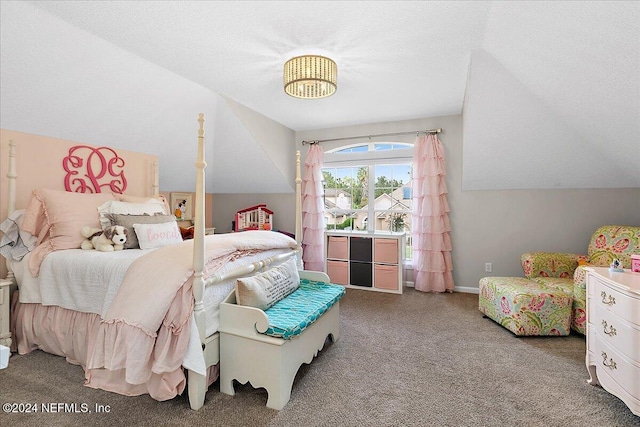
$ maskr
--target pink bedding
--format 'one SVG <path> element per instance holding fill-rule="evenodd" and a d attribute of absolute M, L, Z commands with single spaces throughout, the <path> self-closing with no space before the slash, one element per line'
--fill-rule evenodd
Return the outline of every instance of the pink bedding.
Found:
<path fill-rule="evenodd" d="M 66 356 L 69 361 L 83 365 L 88 386 L 105 389 L 123 394 L 137 394 L 148 393 L 159 401 L 169 399 L 183 392 L 185 381 L 181 366 L 189 341 L 191 316 L 194 302 L 192 289 L 193 273 L 193 241 L 187 241 L 180 244 L 160 248 L 134 261 L 128 270 L 115 298 L 103 319 L 96 315 L 85 315 L 58 307 L 54 310 L 35 304 L 18 304 L 13 309 L 19 353 L 28 352 L 37 347 L 49 352 Z M 294 248 L 296 244 L 294 240 L 280 233 L 265 231 L 250 231 L 239 233 L 207 236 L 205 240 L 205 278 L 209 277 L 222 265 L 244 255 L 276 248 Z M 68 330 L 74 330 L 73 337 L 65 336 Z M 49 322 L 50 316 L 56 316 L 56 322 Z"/>
<path fill-rule="evenodd" d="M 99 329 L 101 318 L 96 314 L 79 312 L 55 306 L 44 306 L 40 304 L 24 304 L 20 302 L 16 291 L 12 306 L 12 334 L 17 338 L 13 341 L 14 349 L 21 354 L 27 354 L 34 350 L 40 349 L 46 352 L 60 356 L 64 356 L 69 363 L 80 365 L 85 369 L 85 385 L 129 396 L 147 394 L 159 401 L 167 400 L 183 393 L 186 383 L 186 377 L 182 368 L 160 374 L 152 374 L 147 382 L 139 384 L 126 383 L 124 370 L 109 371 L 105 369 L 88 371 L 86 367 L 87 353 L 90 347 L 89 342 Z M 217 364 L 209 374 L 209 384 L 218 378 Z M 73 330 L 73 335 L 67 332 Z"/>

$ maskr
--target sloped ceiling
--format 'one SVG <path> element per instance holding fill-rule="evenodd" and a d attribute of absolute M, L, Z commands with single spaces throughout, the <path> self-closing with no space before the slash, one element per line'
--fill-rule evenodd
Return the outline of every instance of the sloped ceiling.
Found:
<path fill-rule="evenodd" d="M 636 153 L 640 152 L 640 3 L 610 2 L 554 2 L 550 8 L 548 2 L 495 2 L 492 6 L 482 46 L 472 54 L 464 117 L 464 142 L 463 189 L 589 188 L 640 187 L 640 162 Z"/>
<path fill-rule="evenodd" d="M 585 1 L 566 2 L 448 1 L 331 2 L 311 1 L 287 2 L 160 1 L 32 1 L 32 5 L 145 60 L 296 131 L 455 114 L 463 112 L 464 134 L 463 188 L 467 189 L 611 187 L 640 186 L 640 172 L 631 153 L 639 153 L 640 77 L 640 3 Z M 282 88 L 282 64 L 294 54 L 319 53 L 333 57 L 339 66 L 338 91 L 332 98 L 299 101 L 285 95 Z M 219 126 L 255 141 L 257 135 L 239 129 L 231 116 L 231 122 Z M 262 161 L 280 168 L 260 146 Z M 233 154 L 233 147 L 215 147 Z M 215 144 L 233 144 L 232 138 Z"/>
<path fill-rule="evenodd" d="M 316 1 L 38 1 L 31 3 L 66 21 L 271 118 L 295 131 L 461 113 L 470 51 L 482 40 L 490 2 Z M 291 57 L 303 53 L 326 54 L 338 62 L 338 92 L 328 99 L 301 101 L 285 95 L 282 83 L 283 63 Z"/>
<path fill-rule="evenodd" d="M 269 141 L 260 140 L 260 131 L 251 132 L 261 119 L 250 111 L 238 111 L 242 106 L 235 105 L 234 101 L 227 101 L 223 108 L 217 108 L 214 129 L 214 142 L 213 147 L 215 165 L 212 172 L 216 178 L 209 187 L 213 193 L 251 193 L 255 192 L 274 193 L 286 193 L 291 192 L 295 178 L 284 173 L 294 164 L 293 156 L 287 157 L 289 162 L 279 166 L 270 155 L 276 151 L 265 149 Z M 249 114 L 249 121 L 241 120 Z M 293 150 L 286 150 L 286 153 L 293 153 Z"/>
<path fill-rule="evenodd" d="M 293 162 L 291 153 L 274 150 L 265 151 L 271 141 L 264 138 L 263 129 L 289 143 L 293 142 L 293 132 L 255 112 L 235 111 L 235 103 L 209 90 L 80 29 L 42 10 L 24 2 L 3 2 L 1 12 L 0 127 L 23 132 L 60 138 L 98 146 L 102 145 L 159 155 L 161 191 L 188 191 L 195 188 L 194 162 L 196 157 L 197 113 L 205 112 L 206 178 L 206 191 L 218 193 L 293 193 L 293 179 L 288 172 Z M 1 171 L 7 166 L 2 158 Z M 242 163 L 248 168 L 237 168 Z"/>

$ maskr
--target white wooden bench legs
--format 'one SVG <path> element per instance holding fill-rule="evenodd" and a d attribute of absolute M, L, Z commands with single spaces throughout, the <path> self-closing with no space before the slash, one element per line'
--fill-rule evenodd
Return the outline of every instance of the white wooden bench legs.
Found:
<path fill-rule="evenodd" d="M 240 331 L 236 328 L 224 331 L 222 325 L 220 331 L 220 391 L 229 395 L 235 395 L 233 381 L 236 380 L 243 384 L 250 382 L 253 387 L 266 389 L 268 393 L 267 407 L 279 410 L 283 408 L 289 400 L 294 379 L 299 368 L 304 363 L 310 363 L 323 347 L 328 335 L 335 343 L 339 338 L 339 301 L 298 336 L 289 340 L 280 339 L 257 333 L 253 325 L 245 331 Z"/>

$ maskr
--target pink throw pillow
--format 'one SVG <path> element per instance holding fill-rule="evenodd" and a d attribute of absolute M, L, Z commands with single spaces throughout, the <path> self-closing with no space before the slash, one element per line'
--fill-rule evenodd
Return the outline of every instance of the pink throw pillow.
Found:
<path fill-rule="evenodd" d="M 29 261 L 29 267 L 33 276 L 37 276 L 41 262 L 48 253 L 56 250 L 80 248 L 80 244 L 84 238 L 81 234 L 82 227 L 87 226 L 96 228 L 100 227 L 99 216 L 97 208 L 107 201 L 115 199 L 111 193 L 87 194 L 45 189 L 33 190 L 32 198 L 25 213 L 25 218 L 23 222 L 23 229 L 39 237 L 39 246 L 33 251 Z M 41 238 L 48 232 L 48 239 Z"/>

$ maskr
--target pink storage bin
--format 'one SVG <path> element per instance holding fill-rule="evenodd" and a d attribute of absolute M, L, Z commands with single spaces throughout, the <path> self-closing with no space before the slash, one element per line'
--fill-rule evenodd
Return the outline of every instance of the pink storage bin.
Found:
<path fill-rule="evenodd" d="M 349 263 L 346 261 L 337 261 L 327 260 L 327 275 L 329 276 L 331 283 L 336 284 L 345 285 L 349 285 Z"/>
<path fill-rule="evenodd" d="M 374 238 L 374 262 L 381 263 L 398 264 L 398 239 L 382 238 Z"/>
<path fill-rule="evenodd" d="M 328 236 L 327 258 L 334 259 L 342 259 L 346 260 L 349 258 L 348 243 L 348 237 L 336 236 Z"/>
<path fill-rule="evenodd" d="M 631 257 L 631 271 L 633 272 L 640 273 L 640 255 L 636 254 L 632 254 Z"/>
<path fill-rule="evenodd" d="M 374 287 L 380 289 L 394 290 L 398 290 L 398 265 L 374 265 Z"/>

